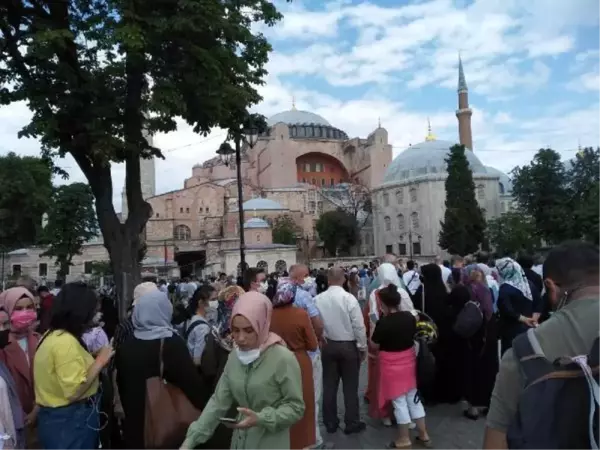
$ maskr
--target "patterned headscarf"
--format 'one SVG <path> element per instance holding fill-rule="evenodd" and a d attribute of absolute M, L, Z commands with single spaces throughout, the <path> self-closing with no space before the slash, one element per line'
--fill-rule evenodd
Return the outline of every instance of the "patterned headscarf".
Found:
<path fill-rule="evenodd" d="M 235 285 L 224 288 L 219 292 L 218 296 L 217 319 L 217 328 L 220 337 L 225 338 L 230 332 L 230 322 L 233 309 L 239 297 L 246 292 L 240 287 Z"/>
<path fill-rule="evenodd" d="M 287 278 L 282 278 L 278 284 L 276 292 L 272 300 L 273 307 L 280 307 L 288 305 L 294 302 L 298 286 L 293 283 Z"/>
<path fill-rule="evenodd" d="M 512 286 L 519 290 L 527 299 L 532 301 L 533 299 L 529 283 L 523 270 L 517 262 L 510 258 L 506 257 L 496 261 L 496 267 L 501 278 L 501 284 L 507 284 Z"/>

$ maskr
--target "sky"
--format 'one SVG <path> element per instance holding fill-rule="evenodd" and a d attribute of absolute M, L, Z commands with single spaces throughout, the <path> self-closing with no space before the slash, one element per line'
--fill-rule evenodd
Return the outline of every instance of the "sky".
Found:
<path fill-rule="evenodd" d="M 275 1 L 285 18 L 275 26 L 255 28 L 268 37 L 273 47 L 264 86 L 258 89 L 264 100 L 252 110 L 268 116 L 292 107 L 317 113 L 352 137 L 366 137 L 380 123 L 388 132 L 395 156 L 408 146 L 425 140 L 428 119 L 437 138 L 453 141 L 458 139 L 455 111 L 457 103 L 458 54 L 462 57 L 471 106 L 474 150 L 483 163 L 507 172 L 518 165 L 527 164 L 540 147 L 550 147 L 560 152 L 565 159 L 573 157 L 579 145 L 596 147 L 600 144 L 600 100 L 599 4 L 597 0 L 369 0 L 295 0 L 290 3 Z M 225 131 L 216 129 L 207 137 L 197 135 L 181 121 L 177 132 L 156 135 L 153 142 L 165 152 L 166 159 L 156 162 L 157 193 L 181 188 L 193 165 L 211 158 L 225 137 Z M 39 154 L 39 142 L 18 138 L 17 133 L 29 121 L 31 114 L 24 102 L 0 107 L 0 153 Z M 68 157 L 57 162 L 70 173 L 69 182 L 85 180 L 74 161 Z M 114 166 L 115 207 L 120 210 L 120 195 L 124 179 L 124 167 Z"/>

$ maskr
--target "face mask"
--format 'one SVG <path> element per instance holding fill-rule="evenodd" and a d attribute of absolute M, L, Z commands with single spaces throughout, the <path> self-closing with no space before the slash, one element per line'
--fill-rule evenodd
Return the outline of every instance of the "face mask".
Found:
<path fill-rule="evenodd" d="M 252 363 L 258 359 L 260 355 L 260 350 L 259 348 L 251 350 L 245 351 L 241 350 L 236 345 L 235 349 L 236 355 L 241 363 L 244 365 L 248 365 Z"/>
<path fill-rule="evenodd" d="M 9 342 L 9 334 L 10 330 L 8 329 L 4 329 L 6 330 L 0 330 L 0 349 L 4 348 Z"/>
<path fill-rule="evenodd" d="M 23 331 L 29 328 L 37 319 L 37 313 L 33 310 L 20 310 L 12 313 L 11 318 L 11 324 L 12 328 L 16 331 Z"/>
<path fill-rule="evenodd" d="M 268 288 L 268 284 L 266 281 L 261 283 L 258 289 L 259 292 L 263 294 L 266 293 L 266 292 Z"/>

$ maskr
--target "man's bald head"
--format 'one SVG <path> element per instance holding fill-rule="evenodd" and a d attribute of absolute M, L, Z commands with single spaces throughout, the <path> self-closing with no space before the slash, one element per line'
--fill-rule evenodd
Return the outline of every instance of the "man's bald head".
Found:
<path fill-rule="evenodd" d="M 382 258 L 382 263 L 389 263 L 395 265 L 397 262 L 397 256 L 393 254 L 385 254 Z"/>
<path fill-rule="evenodd" d="M 345 273 L 343 269 L 338 267 L 333 267 L 328 270 L 328 282 L 329 286 L 335 285 L 336 286 L 341 286 L 344 284 L 345 280 Z"/>
<path fill-rule="evenodd" d="M 307 266 L 303 264 L 295 264 L 290 267 L 290 273 L 289 271 L 290 277 L 291 279 L 299 282 L 303 281 L 308 275 L 309 271 Z"/>

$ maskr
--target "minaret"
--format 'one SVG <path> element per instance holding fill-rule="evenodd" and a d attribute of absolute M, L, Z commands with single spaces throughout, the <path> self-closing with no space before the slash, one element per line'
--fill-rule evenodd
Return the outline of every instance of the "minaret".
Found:
<path fill-rule="evenodd" d="M 468 90 L 466 82 L 461 58 L 459 53 L 458 94 L 458 108 L 456 111 L 456 115 L 458 120 L 459 130 L 459 138 L 460 144 L 464 145 L 468 150 L 473 150 L 471 122 L 472 111 L 469 106 L 468 95 Z"/>

